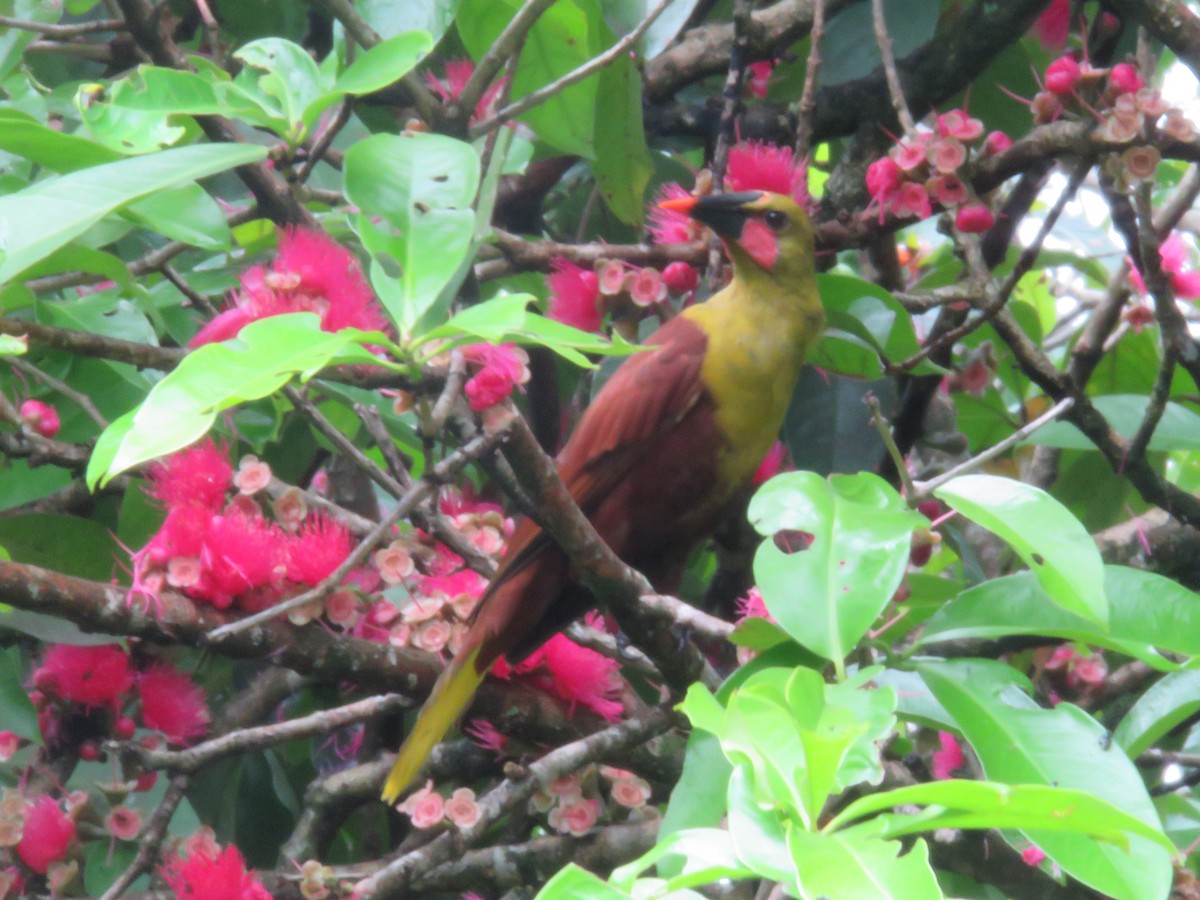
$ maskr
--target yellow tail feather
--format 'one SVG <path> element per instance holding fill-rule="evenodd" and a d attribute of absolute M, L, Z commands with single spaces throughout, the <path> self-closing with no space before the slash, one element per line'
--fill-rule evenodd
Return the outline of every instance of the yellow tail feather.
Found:
<path fill-rule="evenodd" d="M 407 737 L 385 782 L 381 798 L 389 804 L 394 803 L 413 780 L 433 749 L 468 706 L 483 678 L 483 674 L 476 671 L 475 662 L 479 651 L 477 647 L 460 661 L 456 660 L 440 676 L 429 698 L 424 705 L 412 730 Z"/>

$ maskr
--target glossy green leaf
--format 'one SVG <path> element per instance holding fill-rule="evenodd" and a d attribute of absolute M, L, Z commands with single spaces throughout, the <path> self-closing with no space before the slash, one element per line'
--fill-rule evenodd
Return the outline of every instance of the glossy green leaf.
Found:
<path fill-rule="evenodd" d="M 669 891 L 708 883 L 723 879 L 753 877 L 755 872 L 739 864 L 729 832 L 724 830 L 699 828 L 679 832 L 659 842 L 649 851 L 637 859 L 614 870 L 610 880 L 615 887 L 628 891 L 636 891 L 637 876 L 667 855 L 678 855 L 685 860 L 682 872 L 666 880 L 665 886 Z"/>
<path fill-rule="evenodd" d="M 397 81 L 411 70 L 433 48 L 433 40 L 427 32 L 414 30 L 388 38 L 357 57 L 338 77 L 332 87 L 332 93 L 358 95 L 379 90 Z"/>
<path fill-rule="evenodd" d="M 787 844 L 787 819 L 776 804 L 762 800 L 756 796 L 750 766 L 743 764 L 735 767 L 728 781 L 727 792 L 727 829 L 738 859 L 759 876 L 778 882 L 793 892 L 798 890 L 795 870 Z"/>
<path fill-rule="evenodd" d="M 0 335 L 0 356 L 13 356 L 24 355 L 28 350 L 27 340 L 21 337 L 5 334 Z"/>
<path fill-rule="evenodd" d="M 534 298 L 527 294 L 504 294 L 471 306 L 454 315 L 449 321 L 421 335 L 414 345 L 420 346 L 436 340 L 438 353 L 463 345 L 480 341 L 495 343 L 507 341 L 544 346 L 577 365 L 588 369 L 596 366 L 583 354 L 622 355 L 639 351 L 638 346 L 630 344 L 617 335 L 611 341 L 604 336 L 582 331 L 547 318 L 527 308 Z"/>
<path fill-rule="evenodd" d="M 1200 449 L 1200 415 L 1176 402 L 1168 402 L 1148 446 L 1151 451 L 1190 450 Z M 1135 434 L 1145 415 L 1149 397 L 1141 394 L 1120 394 L 1092 398 L 1092 403 L 1119 435 L 1128 440 Z M 1067 449 L 1096 450 L 1095 445 L 1071 423 L 1058 421 L 1036 431 L 1024 443 Z"/>
<path fill-rule="evenodd" d="M 1120 566 L 1108 566 L 1104 569 L 1105 591 L 1109 599 L 1109 626 L 1105 628 L 1053 604 L 1032 573 L 1026 572 L 988 581 L 964 591 L 930 619 L 917 643 L 922 644 L 969 638 L 991 639 L 1019 635 L 1039 635 L 1073 640 L 1111 649 L 1140 659 L 1165 672 L 1179 667 L 1158 651 L 1194 656 L 1200 655 L 1200 603 L 1195 593 L 1158 574 Z"/>
<path fill-rule="evenodd" d="M 168 238 L 208 250 L 228 250 L 232 244 L 232 234 L 219 205 L 203 188 L 196 184 L 190 184 L 151 195 L 133 203 L 126 210 L 127 217 Z"/>
<path fill-rule="evenodd" d="M 48 24 L 58 23 L 62 15 L 62 6 L 57 3 L 49 3 L 44 0 L 0 0 L 0 15 L 19 20 Z M 7 77 L 21 62 L 23 53 L 27 45 L 38 38 L 38 33 L 33 30 L 10 28 L 0 28 L 0 79 Z"/>
<path fill-rule="evenodd" d="M 281 38 L 269 37 L 254 41 L 241 47 L 233 55 L 245 64 L 235 82 L 266 109 L 275 109 L 288 124 L 288 131 L 285 136 L 294 141 L 301 140 L 308 124 L 305 120 L 305 112 L 328 88 L 325 77 L 307 50 L 297 44 Z"/>
<path fill-rule="evenodd" d="M 1050 598 L 1068 611 L 1105 626 L 1110 618 L 1104 587 L 1103 563 L 1094 541 L 1079 521 L 1055 499 L 1041 489 L 1019 481 L 988 475 L 966 475 L 954 479 L 935 491 L 935 495 L 974 522 L 993 532 L 1010 544 L 1035 574 Z"/>
<path fill-rule="evenodd" d="M 512 101 L 549 84 L 585 63 L 604 48 L 589 30 L 589 17 L 575 0 L 560 0 L 542 13 L 527 33 L 510 89 Z M 560 151 L 590 159 L 594 158 L 593 136 L 599 78 L 592 76 L 553 95 L 520 117 L 544 141 Z M 456 26 L 472 57 L 477 60 L 490 48 L 522 4 L 516 0 L 462 0 Z"/>
<path fill-rule="evenodd" d="M 67 134 L 42 124 L 31 116 L 14 109 L 0 109 L 0 150 L 26 158 L 52 171 L 63 173 L 122 159 L 122 154 L 99 143 L 75 134 Z"/>
<path fill-rule="evenodd" d="M 93 487 L 132 467 L 191 444 L 208 432 L 220 411 L 243 402 L 268 396 L 294 377 L 308 378 L 325 366 L 335 364 L 380 364 L 379 360 L 362 346 L 366 343 L 386 343 L 388 338 L 378 333 L 347 329 L 332 334 L 319 329 L 319 319 L 314 313 L 294 313 L 266 318 L 245 326 L 235 340 L 198 347 L 154 387 L 140 406 L 111 424 L 99 438 L 88 466 L 87 480 Z"/>
<path fill-rule="evenodd" d="M 637 43 L 639 57 L 646 59 L 652 58 L 664 50 L 679 33 L 697 5 L 698 0 L 672 0 Z M 635 29 L 658 4 L 652 0 L 606 0 L 604 12 L 618 34 L 627 34 Z"/>
<path fill-rule="evenodd" d="M 827 480 L 807 471 L 779 475 L 760 488 L 750 504 L 749 516 L 757 531 L 768 536 L 780 531 L 799 531 L 814 535 L 809 549 L 786 553 L 771 540 L 763 542 L 755 556 L 755 577 L 767 607 L 781 627 L 806 648 L 839 664 L 872 625 L 897 589 L 906 569 L 913 528 L 927 526 L 928 520 L 908 508 L 898 493 L 881 479 L 869 473 L 832 476 Z"/>
<path fill-rule="evenodd" d="M 1191 669 L 1168 674 L 1151 686 L 1125 715 L 1113 733 L 1113 739 L 1131 757 L 1137 756 L 1174 728 L 1192 717 L 1200 708 L 1200 670 Z"/>
<path fill-rule="evenodd" d="M 0 720 L 3 724 L 3 730 L 10 731 L 21 737 L 39 744 L 42 742 L 37 712 L 24 686 L 25 678 L 22 669 L 21 648 L 14 644 L 0 650 Z M 4 623 L 4 617 L 0 615 L 0 624 Z"/>
<path fill-rule="evenodd" d="M 113 842 L 107 839 L 88 841 L 85 850 L 85 862 L 83 868 L 83 885 L 89 896 L 100 897 L 130 865 L 138 852 L 138 843 L 129 841 L 121 841 Z"/>
<path fill-rule="evenodd" d="M 54 513 L 26 513 L 0 518 L 0 546 L 4 547 L 12 560 L 79 577 L 105 582 L 112 578 L 122 551 L 107 528 L 94 520 Z"/>
<path fill-rule="evenodd" d="M 872 898 L 876 900 L 937 900 L 943 896 L 928 860 L 928 848 L 923 840 L 917 840 L 903 856 L 900 842 L 881 839 L 881 829 L 870 823 L 857 829 L 832 834 L 808 832 L 794 826 L 788 830 L 788 844 L 799 880 L 799 896 L 805 900 L 820 900 L 824 898 Z"/>
<path fill-rule="evenodd" d="M 385 40 L 408 32 L 423 31 L 429 33 L 434 44 L 439 41 L 453 23 L 461 0 L 355 0 L 355 7 L 369 25 Z"/>
<path fill-rule="evenodd" d="M 470 251 L 474 233 L 474 214 L 472 207 L 479 184 L 480 170 L 478 154 L 470 144 L 434 133 L 402 135 L 377 135 L 358 142 L 347 151 L 345 161 L 345 186 L 347 197 L 362 210 L 354 225 L 371 255 L 370 276 L 377 293 L 403 335 L 411 335 L 417 322 L 436 305 L 443 309 L 449 298 L 438 299 Z M 379 225 L 371 221 L 375 216 L 383 220 Z"/>
<path fill-rule="evenodd" d="M 912 317 L 890 293 L 877 285 L 852 276 L 839 274 L 823 274 L 816 277 L 829 328 L 852 337 L 875 352 L 876 359 L 873 371 L 861 373 L 854 371 L 841 373 L 877 377 L 884 371 L 883 364 L 899 362 L 917 353 L 920 347 L 912 322 Z M 823 348 L 821 340 L 810 355 L 812 364 L 823 365 L 822 360 L 835 352 L 832 348 Z M 914 369 L 914 374 L 938 374 L 943 370 L 925 360 Z"/>
<path fill-rule="evenodd" d="M 590 872 L 573 863 L 569 863 L 551 878 L 537 895 L 536 900 L 630 900 L 630 894 L 605 882 Z"/>
<path fill-rule="evenodd" d="M 266 155 L 266 148 L 242 144 L 205 144 L 163 151 L 153 155 L 113 162 L 41 181 L 21 191 L 0 197 L 0 221 L 22 224 L 3 237 L 0 246 L 0 282 L 8 280 L 85 231 L 109 213 L 150 194 L 241 165 L 262 160 Z"/>
<path fill-rule="evenodd" d="M 921 663 L 917 669 L 946 709 L 953 715 L 989 779 L 1009 784 L 1040 784 L 1080 790 L 1092 794 L 1142 821 L 1148 828 L 1162 829 L 1140 775 L 1123 751 L 1111 741 L 1101 725 L 1079 708 L 1065 702 L 1052 710 L 1041 709 L 1031 698 L 1011 685 L 1007 675 L 996 676 L 1006 665 L 986 659 Z M 1026 835 L 1072 876 L 1103 893 L 1122 900 L 1161 900 L 1169 891 L 1172 875 L 1170 855 L 1158 844 L 1142 836 L 1131 836 L 1128 851 L 1076 834 L 1028 829 Z"/>
<path fill-rule="evenodd" d="M 942 828 L 977 829 L 991 828 L 1070 832 L 1092 836 L 1123 848 L 1128 846 L 1128 834 L 1136 834 L 1155 842 L 1171 851 L 1175 848 L 1161 831 L 1089 792 L 1046 785 L 1014 785 L 958 779 L 919 784 L 864 796 L 850 804 L 824 826 L 823 831 L 834 831 L 866 816 L 900 807 L 926 807 L 921 813 L 914 814 L 907 811 L 884 817 L 883 836 L 891 838 Z"/>

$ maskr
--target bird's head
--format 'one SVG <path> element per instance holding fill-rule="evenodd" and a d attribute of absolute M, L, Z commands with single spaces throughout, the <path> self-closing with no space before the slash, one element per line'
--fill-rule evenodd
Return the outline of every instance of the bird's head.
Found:
<path fill-rule="evenodd" d="M 721 238 L 735 266 L 744 275 L 750 275 L 756 269 L 781 282 L 788 283 L 813 277 L 813 228 L 807 213 L 788 196 L 764 191 L 747 191 L 667 200 L 659 204 L 662 208 L 683 213 L 708 226 Z"/>

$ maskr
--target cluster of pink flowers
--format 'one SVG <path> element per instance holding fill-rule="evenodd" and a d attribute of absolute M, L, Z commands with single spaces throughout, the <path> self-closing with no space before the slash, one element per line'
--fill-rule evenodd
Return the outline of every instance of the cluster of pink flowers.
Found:
<path fill-rule="evenodd" d="M 1063 644 L 1056 648 L 1044 665 L 1044 669 L 1051 672 L 1061 672 L 1067 688 L 1077 691 L 1093 690 L 1103 684 L 1108 674 L 1107 665 L 1102 652 L 1081 653 L 1075 644 Z"/>
<path fill-rule="evenodd" d="M 592 767 L 582 772 L 562 777 L 535 793 L 530 802 L 532 810 L 547 815 L 548 824 L 560 833 L 581 836 L 591 830 L 606 811 L 600 791 L 600 781 L 607 783 L 609 799 L 614 807 L 634 810 L 643 808 L 651 797 L 651 788 L 648 782 L 631 772 L 603 765 L 597 768 L 601 779 L 596 779 Z"/>
<path fill-rule="evenodd" d="M 270 267 L 256 266 L 239 276 L 239 288 L 230 299 L 230 306 L 202 328 L 188 344 L 193 347 L 234 338 L 243 327 L 251 322 L 283 313 L 314 312 L 320 316 L 322 330 L 333 332 L 346 328 L 381 331 L 387 327 L 387 320 L 364 276 L 357 260 L 349 251 L 322 233 L 294 227 L 284 232 L 280 239 L 277 258 Z"/>
<path fill-rule="evenodd" d="M 345 527 L 320 513 L 308 514 L 298 492 L 283 495 L 275 505 L 276 521 L 267 519 L 255 498 L 272 481 L 269 466 L 251 455 L 244 458 L 235 474 L 224 450 L 207 440 L 167 457 L 148 469 L 149 493 L 167 509 L 164 523 L 146 546 L 132 556 L 134 581 L 129 598 L 142 596 L 157 604 L 160 591 L 167 585 L 222 610 L 234 604 L 247 611 L 258 611 L 289 595 L 317 585 L 335 571 L 350 553 L 354 542 Z"/>
<path fill-rule="evenodd" d="M 38 875 L 53 875 L 51 870 L 66 857 L 76 833 L 75 821 L 71 814 L 63 810 L 59 802 L 47 795 L 29 799 L 19 790 L 5 789 L 0 805 L 0 847 L 14 847 L 17 859 L 31 872 Z M 16 886 L 19 895 L 25 874 L 14 868 L 5 872 L 11 877 L 10 886 Z"/>
<path fill-rule="evenodd" d="M 27 399 L 20 405 L 19 412 L 22 423 L 35 433 L 44 438 L 51 439 L 55 437 L 60 429 L 60 418 L 57 411 L 53 406 L 35 399 Z"/>
<path fill-rule="evenodd" d="M 476 801 L 474 791 L 468 788 L 457 788 L 449 798 L 445 798 L 435 790 L 432 781 L 427 781 L 425 786 L 411 795 L 397 807 L 402 812 L 409 815 L 414 828 L 428 829 L 447 821 L 460 829 L 470 828 L 479 822 L 483 812 Z"/>
<path fill-rule="evenodd" d="M 1006 150 L 1013 142 L 1002 132 L 994 131 L 984 137 L 984 123 L 956 109 L 936 117 L 936 131 L 921 129 L 897 141 L 888 155 L 873 162 L 866 171 L 866 184 L 872 200 L 868 212 L 875 209 L 881 222 L 888 213 L 900 218 L 928 218 L 932 213 L 934 204 L 957 210 L 955 224 L 959 231 L 973 233 L 987 231 L 994 223 L 994 216 L 988 205 L 975 196 L 966 174 L 970 168 L 972 148 L 976 159 Z"/>
<path fill-rule="evenodd" d="M 216 841 L 211 829 L 203 827 L 185 841 L 181 852 L 169 857 L 160 870 L 163 878 L 179 900 L 271 900 L 271 895 L 254 874 L 248 870 L 240 850 L 232 845 L 222 848 Z"/>
<path fill-rule="evenodd" d="M 527 354 L 522 348 L 508 343 L 496 345 L 479 343 L 466 346 L 462 350 L 464 358 L 474 368 L 474 373 L 464 386 L 464 392 L 472 409 L 478 412 L 482 412 L 506 400 L 512 393 L 513 389 L 527 383 L 530 377 Z"/>
<path fill-rule="evenodd" d="M 620 697 L 624 684 L 619 674 L 619 662 L 578 644 L 560 633 L 554 636 L 517 665 L 511 667 L 501 658 L 493 669 L 493 674 L 504 679 L 517 678 L 566 703 L 571 713 L 578 705 L 588 709 L 610 722 L 618 721 L 625 709 Z M 594 627 L 601 627 L 601 620 L 593 614 L 587 620 Z"/>
<path fill-rule="evenodd" d="M 139 716 L 144 727 L 163 734 L 170 743 L 185 744 L 204 734 L 210 719 L 203 691 L 184 673 L 165 662 L 155 662 L 139 671 L 123 648 L 115 644 L 86 646 L 57 644 L 49 647 L 31 677 L 32 687 L 30 695 L 38 711 L 40 728 L 47 744 L 55 744 L 61 737 L 61 718 L 72 706 L 107 710 L 112 716 L 112 734 L 119 739 L 129 739 L 138 727 L 133 715 Z"/>
<path fill-rule="evenodd" d="M 668 264 L 661 273 L 654 266 L 634 267 L 620 260 L 599 259 L 594 271 L 585 269 L 563 257 L 552 260 L 553 273 L 547 279 L 549 294 L 548 318 L 587 331 L 599 331 L 605 314 L 628 310 L 629 306 L 645 309 L 665 300 L 670 296 L 690 298 L 699 282 L 699 274 L 693 266 L 681 261 Z"/>

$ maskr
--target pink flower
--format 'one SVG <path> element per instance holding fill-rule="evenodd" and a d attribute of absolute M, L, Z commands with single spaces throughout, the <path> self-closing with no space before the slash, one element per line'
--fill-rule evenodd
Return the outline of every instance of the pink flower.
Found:
<path fill-rule="evenodd" d="M 19 748 L 21 739 L 15 732 L 5 730 L 0 732 L 0 762 L 5 762 L 12 758 Z"/>
<path fill-rule="evenodd" d="M 170 858 L 160 871 L 167 884 L 176 894 L 178 900 L 271 900 L 271 896 L 253 873 L 247 871 L 242 854 L 236 846 L 231 845 L 222 850 L 215 843 L 208 847 L 193 847 L 187 857 L 177 855 Z"/>
<path fill-rule="evenodd" d="M 970 142 L 975 140 L 983 134 L 984 127 L 981 121 L 967 115 L 965 110 L 955 109 L 937 117 L 937 132 L 944 137 L 949 137 L 965 142 Z"/>
<path fill-rule="evenodd" d="M 478 412 L 485 410 L 501 402 L 510 396 L 514 386 L 523 384 L 529 379 L 528 358 L 524 351 L 512 344 L 474 344 L 463 348 L 463 353 L 467 360 L 481 366 L 480 370 L 465 384 L 464 391 L 472 409 Z"/>
<path fill-rule="evenodd" d="M 643 267 L 635 272 L 630 279 L 629 288 L 631 298 L 636 305 L 646 307 L 666 299 L 667 289 L 658 271 L 652 267 Z"/>
<path fill-rule="evenodd" d="M 548 317 L 556 321 L 587 331 L 599 331 L 602 319 L 599 302 L 599 289 L 597 275 L 559 256 L 552 261 L 553 272 L 547 280 L 550 295 Z"/>
<path fill-rule="evenodd" d="M 1078 62 L 1071 55 L 1064 55 L 1053 62 L 1048 66 L 1045 75 L 1045 85 L 1047 90 L 1056 95 L 1062 96 L 1069 94 L 1073 91 L 1081 76 L 1081 70 Z"/>
<path fill-rule="evenodd" d="M 662 272 L 662 279 L 669 292 L 674 295 L 684 294 L 695 290 L 699 282 L 699 274 L 694 267 L 682 261 L 676 261 L 667 265 Z"/>
<path fill-rule="evenodd" d="M 162 732 L 172 744 L 185 744 L 205 733 L 210 720 L 203 690 L 185 674 L 166 664 L 157 664 L 138 676 L 137 690 L 141 703 L 142 719 L 147 728 Z"/>
<path fill-rule="evenodd" d="M 995 223 L 994 215 L 985 203 L 974 203 L 962 206 L 958 211 L 955 220 L 955 226 L 960 232 L 969 233 L 981 233 L 991 228 Z"/>
<path fill-rule="evenodd" d="M 757 587 L 751 587 L 745 596 L 738 600 L 737 608 L 739 614 L 738 623 L 752 617 L 774 620 L 766 607 L 760 591 Z"/>
<path fill-rule="evenodd" d="M 1013 141 L 1007 134 L 1002 131 L 997 130 L 989 133 L 985 139 L 983 147 L 983 155 L 993 155 L 1003 152 L 1008 149 L 1013 145 Z"/>
<path fill-rule="evenodd" d="M 666 200 L 690 197 L 690 193 L 677 183 L 672 182 L 662 186 L 655 197 L 655 204 L 649 210 L 650 223 L 648 227 L 656 243 L 686 243 L 698 240 L 702 228 L 692 219 L 683 213 L 661 208 L 658 204 Z"/>
<path fill-rule="evenodd" d="M 807 207 L 810 200 L 807 188 L 807 168 L 804 161 L 795 161 L 792 148 L 776 146 L 765 142 L 750 141 L 737 144 L 729 152 L 725 179 L 728 190 L 735 192 L 757 190 L 773 192 L 789 196 L 800 206 Z"/>
<path fill-rule="evenodd" d="M 141 815 L 136 811 L 121 805 L 112 808 L 105 820 L 105 827 L 112 836 L 120 840 L 130 841 L 136 838 L 141 826 Z"/>
<path fill-rule="evenodd" d="M 474 744 L 482 749 L 491 751 L 497 754 L 503 754 L 509 740 L 494 727 L 491 723 L 484 719 L 475 719 L 467 725 L 464 731 L 469 738 Z"/>
<path fill-rule="evenodd" d="M 60 418 L 54 407 L 36 399 L 28 399 L 21 404 L 19 414 L 24 424 L 40 436 L 49 439 L 54 438 L 60 429 Z"/>
<path fill-rule="evenodd" d="M 616 721 L 625 708 L 617 698 L 622 686 L 617 662 L 597 652 L 576 644 L 561 633 L 553 637 L 512 670 L 514 675 L 528 675 L 538 688 L 567 702 L 571 711 L 578 704 L 590 709 L 609 721 Z M 498 673 L 507 678 L 505 667 L 501 666 Z"/>
<path fill-rule="evenodd" d="M 947 732 L 939 732 L 939 738 L 941 749 L 933 753 L 931 759 L 931 768 L 933 777 L 938 780 L 946 780 L 954 777 L 954 772 L 961 768 L 965 765 L 965 759 L 959 742 L 953 735 Z"/>
<path fill-rule="evenodd" d="M 372 560 L 384 582 L 390 585 L 400 584 L 415 571 L 415 566 L 410 552 L 402 541 L 398 540 L 372 554 Z"/>
<path fill-rule="evenodd" d="M 1159 90 L 1147 87 L 1143 87 L 1136 92 L 1136 108 L 1152 122 L 1169 111 L 1170 106 L 1162 96 Z"/>
<path fill-rule="evenodd" d="M 1109 76 L 1109 85 L 1116 94 L 1129 93 L 1135 94 L 1144 87 L 1145 83 L 1139 74 L 1136 65 L 1128 63 L 1118 63 L 1111 68 Z"/>
<path fill-rule="evenodd" d="M 619 778 L 614 781 L 611 787 L 611 797 L 614 802 L 628 808 L 639 808 L 645 805 L 651 795 L 651 789 L 649 783 L 637 776 Z"/>
<path fill-rule="evenodd" d="M 1101 653 L 1079 653 L 1074 644 L 1063 644 L 1056 648 L 1044 667 L 1047 671 L 1065 670 L 1068 687 L 1075 688 L 1085 685 L 1095 686 L 1103 683 L 1107 674 L 1107 665 Z"/>
<path fill-rule="evenodd" d="M 149 467 L 147 473 L 150 483 L 149 492 L 160 502 L 169 507 L 176 507 L 194 504 L 215 511 L 223 508 L 226 495 L 232 485 L 233 472 L 225 449 L 219 447 L 209 438 L 164 458 Z"/>
<path fill-rule="evenodd" d="M 69 816 L 61 810 L 57 802 L 49 796 L 42 796 L 29 803 L 26 809 L 22 836 L 16 847 L 16 853 L 23 863 L 35 872 L 44 875 L 52 864 L 64 858 L 76 831 L 75 824 Z"/>
<path fill-rule="evenodd" d="M 427 70 L 424 74 L 426 83 L 445 101 L 458 99 L 461 95 L 475 69 L 474 63 L 466 59 L 455 59 L 444 62 L 445 79 L 440 80 Z M 495 81 L 485 89 L 471 115 L 470 122 L 474 123 L 484 120 L 494 112 L 497 98 L 504 85 L 506 80 L 502 78 Z"/>
<path fill-rule="evenodd" d="M 627 267 L 623 261 L 614 259 L 598 261 L 597 276 L 598 291 L 603 296 L 615 296 L 621 294 L 625 289 L 626 285 Z"/>
<path fill-rule="evenodd" d="M 249 454 L 240 459 L 238 470 L 233 479 L 234 484 L 243 495 L 252 495 L 266 488 L 270 483 L 272 476 L 270 466 L 253 455 Z"/>
<path fill-rule="evenodd" d="M 426 786 L 412 794 L 401 804 L 396 808 L 410 816 L 413 827 L 420 829 L 430 828 L 440 823 L 444 817 L 444 798 L 434 790 L 432 781 L 427 781 Z"/>
<path fill-rule="evenodd" d="M 580 799 L 568 805 L 558 807 L 552 811 L 549 817 L 549 824 L 561 833 L 569 833 L 576 836 L 581 836 L 585 834 L 595 825 L 599 811 L 599 805 L 596 800 Z"/>
<path fill-rule="evenodd" d="M 892 149 L 890 154 L 900 169 L 905 172 L 911 172 L 927 162 L 927 150 L 931 135 L 926 132 L 921 132 L 911 136 L 907 141 L 899 141 Z"/>
<path fill-rule="evenodd" d="M 1069 34 L 1071 17 L 1070 10 L 1070 0 L 1053 0 L 1038 18 L 1033 29 L 1038 38 L 1044 46 L 1050 49 L 1062 47 L 1065 43 Z"/>
<path fill-rule="evenodd" d="M 445 647 L 451 636 L 451 624 L 441 619 L 432 619 L 422 624 L 413 635 L 411 641 L 414 646 L 431 653 L 440 653 Z"/>
<path fill-rule="evenodd" d="M 482 815 L 482 811 L 476 802 L 474 791 L 468 788 L 459 788 L 453 792 L 452 796 L 445 804 L 445 816 L 460 829 L 467 829 L 477 824 Z"/>
<path fill-rule="evenodd" d="M 752 95 L 763 100 L 767 97 L 769 82 L 775 63 L 768 60 L 752 62 L 747 67 L 747 88 Z"/>
<path fill-rule="evenodd" d="M 915 182 L 905 182 L 900 188 L 892 205 L 893 212 L 897 217 L 902 218 L 911 216 L 921 219 L 928 218 L 932 213 L 932 207 L 927 193 L 923 185 Z"/>
<path fill-rule="evenodd" d="M 1046 854 L 1040 848 L 1035 845 L 1031 845 L 1024 849 L 1021 854 L 1023 862 L 1027 865 L 1032 866 L 1038 866 L 1046 859 Z"/>
<path fill-rule="evenodd" d="M 261 266 L 250 269 L 240 277 L 240 288 L 233 296 L 233 307 L 212 320 L 188 343 L 191 348 L 232 337 L 247 323 L 274 315 L 304 311 L 318 313 L 323 331 L 333 332 L 350 327 L 368 331 L 386 329 L 387 321 L 353 254 L 321 232 L 299 228 L 286 230 L 280 240 L 277 258 L 269 270 Z"/>
<path fill-rule="evenodd" d="M 904 177 L 901 168 L 895 159 L 890 156 L 885 156 L 874 161 L 868 166 L 865 179 L 867 188 L 870 195 L 881 202 L 899 189 Z"/>
<path fill-rule="evenodd" d="M 278 584 L 286 568 L 286 536 L 278 527 L 258 516 L 251 516 L 235 508 L 226 515 L 213 517 L 201 556 L 203 575 L 201 583 L 187 590 L 189 596 L 207 600 L 219 609 L 227 608 L 235 598 L 256 588 Z"/>
<path fill-rule="evenodd" d="M 82 646 L 59 644 L 50 647 L 46 652 L 42 664 L 33 674 L 33 682 L 39 688 L 50 692 L 63 699 L 91 707 L 106 706 L 116 707 L 120 696 L 133 685 L 133 675 L 129 668 L 129 659 L 125 651 L 117 645 Z"/>
<path fill-rule="evenodd" d="M 1159 253 L 1163 272 L 1168 277 L 1175 295 L 1182 299 L 1200 299 L 1200 270 L 1192 270 L 1183 268 L 1188 262 L 1188 249 L 1181 236 L 1176 232 L 1172 232 L 1160 246 Z M 1136 268 L 1131 268 L 1130 281 L 1141 294 L 1147 293 L 1147 289 L 1141 274 Z"/>
<path fill-rule="evenodd" d="M 926 182 L 925 187 L 927 192 L 936 202 L 945 207 L 957 206 L 965 202 L 970 196 L 968 189 L 958 176 L 951 174 L 934 176 Z"/>
<path fill-rule="evenodd" d="M 289 543 L 287 558 L 287 574 L 289 579 L 299 584 L 316 586 L 332 575 L 351 553 L 354 542 L 346 526 L 323 514 L 317 513 L 308 517 L 298 532 Z"/>
<path fill-rule="evenodd" d="M 965 145 L 961 142 L 953 138 L 939 138 L 930 142 L 925 153 L 929 162 L 938 172 L 945 174 L 954 173 L 967 159 L 967 151 Z"/>

